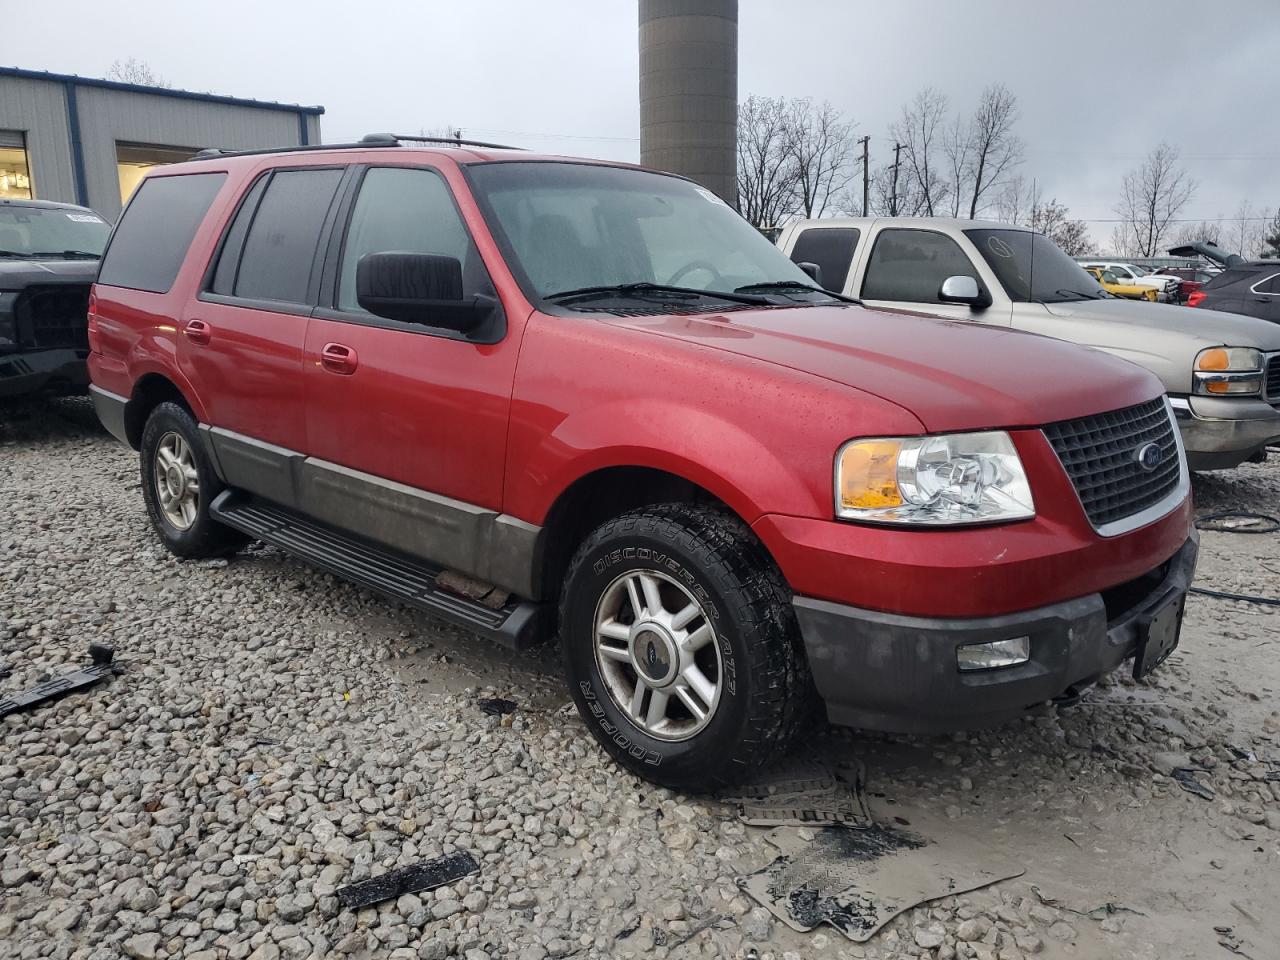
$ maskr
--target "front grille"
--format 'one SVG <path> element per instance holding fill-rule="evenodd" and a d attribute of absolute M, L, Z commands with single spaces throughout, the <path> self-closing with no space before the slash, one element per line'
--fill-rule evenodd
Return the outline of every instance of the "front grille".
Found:
<path fill-rule="evenodd" d="M 72 285 L 31 287 L 20 297 L 15 310 L 18 320 L 20 341 L 32 348 L 67 348 L 88 349 L 87 320 L 89 285 Z"/>
<path fill-rule="evenodd" d="M 1280 353 L 1271 356 L 1267 366 L 1264 394 L 1269 401 L 1280 401 Z"/>
<path fill-rule="evenodd" d="M 1099 527 L 1130 517 L 1166 498 L 1177 488 L 1180 477 L 1180 464 L 1174 426 L 1163 399 L 1156 400 L 1115 411 L 1047 425 L 1044 432 L 1072 482 L 1091 523 Z M 1138 461 L 1138 452 L 1149 443 L 1157 443 L 1162 455 L 1157 468 L 1149 471 Z"/>

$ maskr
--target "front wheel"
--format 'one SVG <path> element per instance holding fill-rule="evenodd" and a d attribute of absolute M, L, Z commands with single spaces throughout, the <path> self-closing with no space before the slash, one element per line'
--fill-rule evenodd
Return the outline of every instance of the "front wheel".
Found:
<path fill-rule="evenodd" d="M 673 504 L 643 509 L 606 522 L 588 537 L 571 562 L 561 603 L 561 637 L 566 668 L 577 706 L 593 735 L 619 763 L 646 779 L 678 789 L 707 790 L 739 781 L 783 751 L 808 713 L 811 691 L 788 590 L 771 559 L 740 520 L 711 507 Z"/>

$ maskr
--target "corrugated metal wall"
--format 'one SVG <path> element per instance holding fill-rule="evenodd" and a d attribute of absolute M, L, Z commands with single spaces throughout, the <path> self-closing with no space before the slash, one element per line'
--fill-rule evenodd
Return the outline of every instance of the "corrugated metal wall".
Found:
<path fill-rule="evenodd" d="M 212 146 L 241 149 L 296 145 L 300 138 L 298 115 L 294 113 L 133 93 L 81 86 L 78 96 L 79 113 L 86 170 L 86 185 L 89 205 L 114 221 L 122 208 L 116 159 L 116 142 L 122 142 L 202 148 Z"/>
<path fill-rule="evenodd" d="M 0 76 L 0 129 L 22 131 L 25 135 L 32 180 L 36 197 L 75 202 L 76 196 L 64 90 L 61 83 Z"/>
<path fill-rule="evenodd" d="M 116 150 L 117 143 L 203 148 L 257 149 L 301 143 L 299 112 L 187 99 L 81 85 L 76 86 L 76 99 L 85 169 L 85 188 L 88 205 L 114 221 L 122 208 Z M 43 199 L 77 202 L 64 82 L 0 76 L 0 129 L 25 130 L 36 196 Z M 305 115 L 309 143 L 320 143 L 319 116 Z"/>

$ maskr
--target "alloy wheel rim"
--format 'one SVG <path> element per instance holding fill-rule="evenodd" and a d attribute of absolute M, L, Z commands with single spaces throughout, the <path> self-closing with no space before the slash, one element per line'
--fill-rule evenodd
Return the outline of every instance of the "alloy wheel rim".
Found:
<path fill-rule="evenodd" d="M 702 604 L 685 587 L 667 575 L 655 571 L 635 570 L 620 575 L 604 590 L 597 605 L 594 620 L 594 646 L 597 665 L 613 702 L 641 731 L 654 738 L 669 741 L 687 740 L 701 732 L 713 719 L 723 690 L 724 670 L 718 639 Z"/>
<path fill-rule="evenodd" d="M 157 446 L 153 464 L 154 487 L 161 511 L 167 522 L 177 530 L 185 531 L 195 523 L 199 504 L 199 479 L 191 447 L 180 434 L 170 431 L 162 436 Z"/>

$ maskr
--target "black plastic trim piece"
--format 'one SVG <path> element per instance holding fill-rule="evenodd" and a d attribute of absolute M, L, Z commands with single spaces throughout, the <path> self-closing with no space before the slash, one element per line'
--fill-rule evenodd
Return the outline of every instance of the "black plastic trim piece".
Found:
<path fill-rule="evenodd" d="M 218 521 L 283 550 L 329 572 L 465 628 L 511 649 L 524 649 L 544 636 L 544 626 L 550 622 L 547 606 L 514 598 L 498 610 L 442 589 L 435 584 L 441 569 L 409 556 L 337 530 L 275 504 L 232 490 L 225 490 L 210 504 L 210 512 Z"/>
<path fill-rule="evenodd" d="M 129 399 L 114 394 L 95 385 L 91 384 L 89 388 L 97 416 L 105 429 L 121 442 L 131 446 L 126 426 L 126 406 Z"/>

